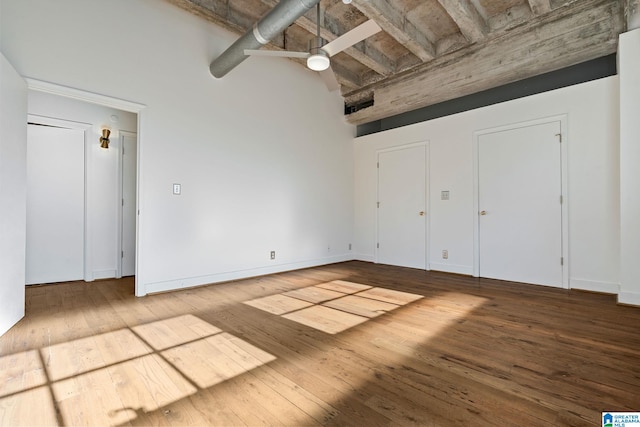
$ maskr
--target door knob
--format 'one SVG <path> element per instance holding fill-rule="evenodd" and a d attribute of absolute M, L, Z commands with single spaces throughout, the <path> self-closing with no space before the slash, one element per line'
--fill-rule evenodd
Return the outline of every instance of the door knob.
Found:
<path fill-rule="evenodd" d="M 484 211 L 480 211 L 480 215 L 484 216 L 485 214 L 486 216 L 487 212 L 483 210 Z"/>
<path fill-rule="evenodd" d="M 421 216 L 425 216 L 425 212 L 424 211 L 420 211 L 419 214 Z"/>

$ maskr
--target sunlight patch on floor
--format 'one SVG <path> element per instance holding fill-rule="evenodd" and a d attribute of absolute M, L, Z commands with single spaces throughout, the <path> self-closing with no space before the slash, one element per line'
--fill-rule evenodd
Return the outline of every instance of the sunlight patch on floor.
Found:
<path fill-rule="evenodd" d="M 61 422 L 66 425 L 123 425 L 133 420 L 142 412 L 151 412 L 229 379 L 241 375 L 276 359 L 274 356 L 192 315 L 184 315 L 160 321 L 70 341 L 35 350 L 0 357 L 0 425 L 55 425 Z M 57 417 L 53 398 L 59 410 Z"/>
<path fill-rule="evenodd" d="M 277 315 L 281 315 L 307 307 L 314 305 L 309 302 L 300 300 L 295 298 L 280 294 L 277 294 L 266 297 L 245 302 L 246 304 L 267 312 Z"/>
<path fill-rule="evenodd" d="M 179 346 L 161 353 L 168 361 L 201 388 L 207 388 L 244 373 L 250 371 L 271 361 L 275 360 L 275 357 L 227 333 L 222 333 L 217 335 Z M 252 347 L 248 350 L 246 346 Z M 245 344 L 243 347 L 241 341 Z"/>
<path fill-rule="evenodd" d="M 330 334 L 336 334 L 345 330 L 351 328 L 367 321 L 368 319 L 364 317 L 352 314 L 320 305 L 316 305 L 309 308 L 284 315 L 282 317 Z"/>
<path fill-rule="evenodd" d="M 4 397 L 0 397 L 0 425 L 5 426 L 58 426 L 54 405 L 52 401 L 50 392 L 47 386 L 35 387 L 24 391 Z"/>
<path fill-rule="evenodd" d="M 370 319 L 391 311 L 424 297 L 420 295 L 366 285 L 341 280 L 337 280 L 244 302 L 253 307 L 282 317 L 330 334 L 337 334 L 365 322 Z"/>
<path fill-rule="evenodd" d="M 37 386 L 46 384 L 47 379 L 37 350 L 32 350 L 1 357 L 0 358 L 0 384 L 2 384 L 1 394 L 5 395 L 20 391 Z"/>
<path fill-rule="evenodd" d="M 156 350 L 162 350 L 202 338 L 220 333 L 222 330 L 192 315 L 184 315 L 164 320 L 153 322 L 131 328 L 134 332 L 147 342 Z"/>
<path fill-rule="evenodd" d="M 153 354 L 137 358 L 53 383 L 53 390 L 64 420 L 67 425 L 102 425 L 106 423 L 113 425 L 119 425 L 131 420 L 134 414 L 128 407 L 139 409 L 148 412 L 195 393 L 197 389 L 191 384 L 177 371 L 157 354 Z"/>
<path fill-rule="evenodd" d="M 46 386 L 47 380 L 45 372 L 37 349 L 0 357 L 0 425 L 35 425 L 42 426 L 57 425 L 57 421 L 55 411 L 49 390 Z M 23 414 L 29 414 L 28 420 L 23 420 Z M 39 406 L 34 406 L 37 401 Z"/>
<path fill-rule="evenodd" d="M 151 353 L 152 349 L 143 342 L 130 329 L 122 329 L 111 332 L 53 345 L 42 349 L 41 353 L 46 365 L 50 381 L 55 381 L 84 373 L 133 358 L 143 356 Z"/>
<path fill-rule="evenodd" d="M 426 299 L 410 313 L 411 319 L 392 320 L 384 326 L 393 330 L 393 334 L 381 334 L 371 340 L 372 344 L 398 353 L 398 357 L 415 357 L 415 348 L 428 342 L 463 320 L 472 312 L 487 302 L 487 298 L 467 294 L 450 292 L 438 295 Z"/>

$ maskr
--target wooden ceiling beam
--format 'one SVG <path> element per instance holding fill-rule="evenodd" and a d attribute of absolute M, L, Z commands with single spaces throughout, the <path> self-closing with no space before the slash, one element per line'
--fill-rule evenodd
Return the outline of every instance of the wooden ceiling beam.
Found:
<path fill-rule="evenodd" d="M 355 75 L 353 72 L 336 61 L 332 61 L 331 68 L 335 75 L 338 82 L 341 86 L 341 92 L 348 91 L 352 88 L 358 88 L 362 86 L 362 82 L 360 76 Z"/>
<path fill-rule="evenodd" d="M 431 60 L 435 57 L 435 48 L 433 44 L 422 31 L 419 30 L 415 25 L 405 18 L 405 14 L 396 7 L 398 2 L 394 2 L 387 0 L 369 0 L 353 2 L 352 5 L 354 6 L 370 19 L 372 19 L 388 34 L 424 62 Z"/>
<path fill-rule="evenodd" d="M 359 91 L 369 94 L 373 91 L 374 105 L 346 116 L 349 123 L 358 125 L 482 91 L 566 67 L 616 52 L 618 36 L 625 26 L 621 3 L 617 0 L 582 0 L 565 7 L 561 7 L 510 30 L 498 33 L 491 33 L 485 43 L 471 45 L 392 78 L 386 79 L 369 87 L 364 87 Z M 347 105 L 362 98 L 357 91 L 346 96 Z"/>
<path fill-rule="evenodd" d="M 247 30 L 243 25 L 230 19 L 229 6 L 228 1 L 222 0 L 210 0 L 206 2 L 206 6 L 202 4 L 194 2 L 193 0 L 167 0 L 168 2 L 185 10 L 191 13 L 201 17 L 210 22 L 212 22 L 226 29 L 236 33 L 242 33 Z"/>
<path fill-rule="evenodd" d="M 487 23 L 470 0 L 437 0 L 451 17 L 467 40 L 472 43 L 477 42 L 485 38 L 489 31 L 489 27 Z"/>
<path fill-rule="evenodd" d="M 624 8 L 625 12 L 626 24 L 626 31 L 631 31 L 640 28 L 640 0 L 625 0 Z"/>
<path fill-rule="evenodd" d="M 530 8 L 534 15 L 539 16 L 537 15 L 542 15 L 551 11 L 551 0 L 528 0 Z"/>

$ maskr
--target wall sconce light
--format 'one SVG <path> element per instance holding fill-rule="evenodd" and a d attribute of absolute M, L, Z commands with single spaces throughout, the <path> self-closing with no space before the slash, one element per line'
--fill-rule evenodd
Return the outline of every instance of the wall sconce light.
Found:
<path fill-rule="evenodd" d="M 102 130 L 102 135 L 100 138 L 100 147 L 106 149 L 108 149 L 110 140 L 109 141 L 109 136 L 111 132 L 109 129 L 105 128 L 103 129 Z"/>

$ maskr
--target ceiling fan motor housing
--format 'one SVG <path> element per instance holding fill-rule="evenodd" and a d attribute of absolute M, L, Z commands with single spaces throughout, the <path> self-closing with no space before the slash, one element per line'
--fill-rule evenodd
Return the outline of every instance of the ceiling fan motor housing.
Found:
<path fill-rule="evenodd" d="M 321 48 L 315 48 L 310 51 L 310 55 L 307 59 L 307 65 L 311 70 L 318 71 L 323 71 L 330 67 L 330 60 L 327 54 Z"/>

